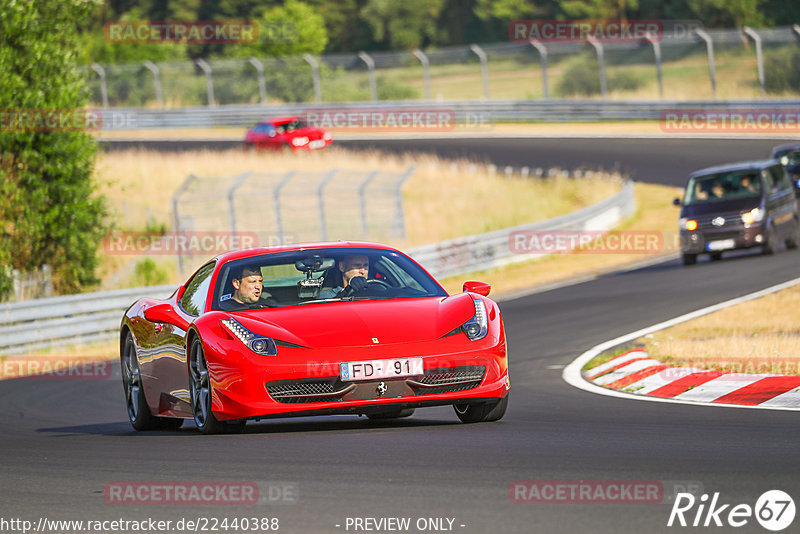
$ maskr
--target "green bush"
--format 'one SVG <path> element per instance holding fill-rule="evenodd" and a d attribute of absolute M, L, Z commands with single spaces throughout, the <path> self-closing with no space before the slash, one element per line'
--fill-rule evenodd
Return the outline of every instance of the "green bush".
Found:
<path fill-rule="evenodd" d="M 20 123 L 6 127 L 0 136 L 0 264 L 24 271 L 32 271 L 44 264 L 51 264 L 55 289 L 61 293 L 75 292 L 97 282 L 95 269 L 99 261 L 97 251 L 107 229 L 105 202 L 96 192 L 92 177 L 96 142 L 76 121 L 66 127 L 34 128 Z M 38 118 L 60 110 L 65 117 L 80 117 L 86 102 L 85 78 L 76 69 L 77 26 L 89 15 L 92 4 L 81 0 L 63 0 L 56 2 L 20 2 L 13 0 L 0 0 L 0 110 L 26 110 Z M 0 269 L 0 290 L 8 290 L 7 269 Z"/>
<path fill-rule="evenodd" d="M 134 281 L 136 286 L 147 286 L 165 284 L 168 279 L 168 275 L 164 269 L 159 267 L 154 260 L 149 257 L 139 261 L 135 265 L 134 272 L 135 276 Z"/>
<path fill-rule="evenodd" d="M 557 93 L 561 96 L 590 96 L 601 94 L 601 88 L 598 64 L 596 58 L 585 56 L 569 64 L 557 85 Z M 632 91 L 637 89 L 645 83 L 643 79 L 635 74 L 624 70 L 619 70 L 610 74 L 606 68 L 608 92 L 617 90 L 624 91 Z"/>
<path fill-rule="evenodd" d="M 785 48 L 768 55 L 764 64 L 765 87 L 768 92 L 777 93 L 788 91 L 796 92 L 800 90 L 800 59 L 800 51 L 795 47 L 790 48 Z"/>

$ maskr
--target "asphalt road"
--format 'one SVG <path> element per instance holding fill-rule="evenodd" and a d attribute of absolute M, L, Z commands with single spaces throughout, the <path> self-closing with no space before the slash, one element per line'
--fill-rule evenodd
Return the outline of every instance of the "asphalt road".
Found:
<path fill-rule="evenodd" d="M 770 157 L 772 147 L 798 141 L 794 139 L 777 139 L 649 138 L 561 137 L 455 138 L 446 138 L 428 138 L 357 140 L 336 140 L 334 145 L 353 150 L 368 150 L 375 149 L 391 153 L 432 153 L 444 158 L 463 158 L 504 166 L 542 168 L 557 167 L 569 169 L 583 168 L 612 170 L 617 169 L 637 180 L 683 186 L 689 173 L 708 166 L 736 161 Z M 230 141 L 176 140 L 172 141 L 150 140 L 108 142 L 102 145 L 108 150 L 118 150 L 138 147 L 166 151 L 178 151 L 196 149 L 215 149 L 222 150 L 240 147 L 242 143 Z"/>
<path fill-rule="evenodd" d="M 355 417 L 279 420 L 249 425 L 244 435 L 201 436 L 188 423 L 182 431 L 134 433 L 127 422 L 120 380 L 17 380 L 0 382 L 0 527 L 3 519 L 95 520 L 159 518 L 175 522 L 183 518 L 279 518 L 280 532 L 317 533 L 393 531 L 347 528 L 347 518 L 411 518 L 411 528 L 399 532 L 522 533 L 604 532 L 611 533 L 667 532 L 682 528 L 667 528 L 671 504 L 513 503 L 508 492 L 514 481 L 657 481 L 670 490 L 678 485 L 701 487 L 708 494 L 719 492 L 720 504 L 754 504 L 763 491 L 779 488 L 800 499 L 797 414 L 786 412 L 651 403 L 600 396 L 573 388 L 561 380 L 561 368 L 592 345 L 674 316 L 800 276 L 800 251 L 782 252 L 773 257 L 742 253 L 723 261 L 686 268 L 671 262 L 502 302 L 510 350 L 512 397 L 507 417 L 496 423 L 462 425 L 448 407 L 421 409 L 411 419 L 378 425 Z M 285 498 L 246 506 L 178 506 L 118 505 L 106 503 L 103 490 L 124 480 L 158 483 L 197 481 L 253 482 L 263 489 L 290 489 Z M 447 518 L 442 529 L 417 529 L 420 518 Z M 744 528 L 711 528 L 715 531 L 764 532 L 752 517 Z M 685 515 L 692 522 L 697 506 Z"/>

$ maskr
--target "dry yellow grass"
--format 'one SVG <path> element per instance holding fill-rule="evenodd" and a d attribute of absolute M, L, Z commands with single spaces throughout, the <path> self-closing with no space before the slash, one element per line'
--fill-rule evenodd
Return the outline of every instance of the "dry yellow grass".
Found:
<path fill-rule="evenodd" d="M 651 232 L 661 235 L 663 247 L 654 254 L 633 253 L 629 254 L 615 253 L 595 253 L 585 252 L 553 255 L 501 268 L 470 274 L 471 278 L 482 280 L 491 284 L 493 295 L 504 295 L 542 285 L 559 282 L 570 278 L 597 274 L 649 259 L 656 255 L 666 255 L 677 251 L 676 230 L 678 212 L 671 202 L 679 190 L 671 187 L 650 184 L 636 183 L 634 189 L 637 205 L 637 212 L 631 219 L 616 229 L 621 232 Z M 445 287 L 450 293 L 461 291 L 461 286 L 466 277 L 461 276 L 449 278 L 443 281 Z"/>
<path fill-rule="evenodd" d="M 95 173 L 100 192 L 107 197 L 116 228 L 137 231 L 144 230 L 149 220 L 170 227 L 170 201 L 173 194 L 190 173 L 206 176 L 232 176 L 249 170 L 274 172 L 299 171 L 321 171 L 331 169 L 381 169 L 392 172 L 401 172 L 413 165 L 417 168 L 403 189 L 406 230 L 406 238 L 388 243 L 404 248 L 551 218 L 595 203 L 614 194 L 620 187 L 619 180 L 600 178 L 575 180 L 561 177 L 543 180 L 487 174 L 485 167 L 465 161 L 445 162 L 433 156 L 390 156 L 375 152 L 354 154 L 341 149 L 330 149 L 323 152 L 300 153 L 247 152 L 239 150 L 220 152 L 205 151 L 168 153 L 137 150 L 105 153 L 100 156 Z M 137 256 L 105 256 L 102 274 L 105 288 L 131 285 L 132 268 Z M 165 283 L 178 282 L 180 277 L 173 257 L 154 258 L 166 275 Z"/>
<path fill-rule="evenodd" d="M 646 348 L 651 357 L 674 365 L 737 372 L 788 374 L 800 374 L 800 331 L 797 325 L 797 311 L 800 307 L 800 285 L 789 289 L 731 307 L 653 334 L 639 340 Z"/>

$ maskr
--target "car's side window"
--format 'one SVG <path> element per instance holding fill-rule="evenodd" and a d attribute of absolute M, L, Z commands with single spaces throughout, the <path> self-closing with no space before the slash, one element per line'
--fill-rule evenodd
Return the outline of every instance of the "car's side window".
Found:
<path fill-rule="evenodd" d="M 788 189 L 791 185 L 788 180 L 788 177 L 782 166 L 774 166 L 769 168 L 775 183 L 780 189 Z"/>
<path fill-rule="evenodd" d="M 777 185 L 775 181 L 774 177 L 770 171 L 766 169 L 761 172 L 767 191 L 771 191 Z"/>
<path fill-rule="evenodd" d="M 212 274 L 216 265 L 212 262 L 202 267 L 188 283 L 180 302 L 181 307 L 188 313 L 196 316 L 200 314 L 204 309 Z"/>

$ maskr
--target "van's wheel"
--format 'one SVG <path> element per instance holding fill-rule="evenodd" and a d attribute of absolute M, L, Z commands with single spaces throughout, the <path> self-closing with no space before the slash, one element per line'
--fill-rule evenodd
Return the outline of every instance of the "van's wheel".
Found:
<path fill-rule="evenodd" d="M 770 225 L 766 233 L 765 243 L 762 246 L 762 253 L 766 255 L 771 255 L 776 252 L 777 246 L 774 226 Z"/>
<path fill-rule="evenodd" d="M 458 404 L 454 405 L 454 410 L 461 421 L 467 423 L 485 422 L 498 421 L 503 417 L 506 411 L 508 404 L 509 395 L 507 394 L 504 398 L 493 402 L 488 402 L 465 404 Z"/>
<path fill-rule="evenodd" d="M 692 265 L 696 264 L 697 260 L 697 254 L 691 254 L 685 253 L 683 254 L 682 255 L 682 259 L 683 265 Z"/>
<path fill-rule="evenodd" d="M 800 223 L 796 218 L 793 222 L 793 229 L 789 237 L 785 240 L 785 244 L 787 249 L 797 249 L 800 242 Z"/>

